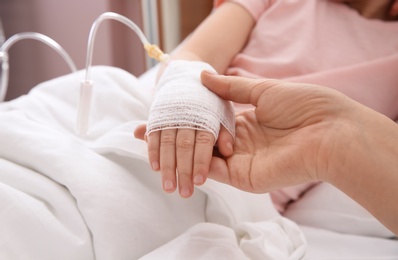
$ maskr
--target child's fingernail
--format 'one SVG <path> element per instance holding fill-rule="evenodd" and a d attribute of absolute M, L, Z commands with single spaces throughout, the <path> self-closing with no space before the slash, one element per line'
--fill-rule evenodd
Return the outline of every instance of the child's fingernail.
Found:
<path fill-rule="evenodd" d="M 167 180 L 165 181 L 164 182 L 164 190 L 169 191 L 173 190 L 174 189 L 174 185 L 172 181 L 171 180 Z"/>
<path fill-rule="evenodd" d="M 194 183 L 195 185 L 199 185 L 203 184 L 204 180 L 203 176 L 199 174 L 195 176 L 194 179 Z"/>
<path fill-rule="evenodd" d="M 188 198 L 191 194 L 190 189 L 186 187 L 183 187 L 180 192 L 180 195 L 184 198 Z"/>

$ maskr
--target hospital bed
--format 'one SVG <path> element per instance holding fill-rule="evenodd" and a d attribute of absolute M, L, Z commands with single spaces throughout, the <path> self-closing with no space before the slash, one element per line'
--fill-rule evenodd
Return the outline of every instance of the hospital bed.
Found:
<path fill-rule="evenodd" d="M 157 65 L 138 78 L 121 69 L 105 66 L 91 67 L 91 78 L 94 84 L 88 131 L 86 137 L 76 134 L 76 118 L 80 92 L 80 81 L 86 77 L 83 70 L 44 82 L 31 90 L 27 95 L 0 104 L 0 259 L 225 259 L 398 259 L 398 239 L 367 212 L 343 194 L 326 184 L 321 184 L 310 190 L 299 200 L 291 205 L 283 217 L 274 209 L 268 194 L 250 194 L 210 180 L 203 186 L 196 189 L 192 199 L 182 199 L 176 194 L 166 194 L 161 190 L 159 174 L 152 172 L 147 162 L 145 142 L 133 138 L 133 130 L 146 121 L 152 98 L 151 88 L 155 83 Z"/>

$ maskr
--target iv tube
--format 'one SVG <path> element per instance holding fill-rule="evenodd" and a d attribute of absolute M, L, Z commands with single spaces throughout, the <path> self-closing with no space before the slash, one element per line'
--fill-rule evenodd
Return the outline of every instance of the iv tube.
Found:
<path fill-rule="evenodd" d="M 137 25 L 133 22 L 127 18 L 119 14 L 111 12 L 107 12 L 102 14 L 96 19 L 91 28 L 89 35 L 88 43 L 87 48 L 86 65 L 85 70 L 86 70 L 85 79 L 81 83 L 80 94 L 80 98 L 78 106 L 77 122 L 76 129 L 77 133 L 82 136 L 86 135 L 88 130 L 90 109 L 91 105 L 91 97 L 92 93 L 93 83 L 90 79 L 90 69 L 92 65 L 92 59 L 94 46 L 94 42 L 99 25 L 105 20 L 110 19 L 116 20 L 124 24 L 134 31 L 138 36 L 147 52 L 149 56 L 156 59 L 161 62 L 165 62 L 169 60 L 169 56 L 161 51 L 156 45 L 150 44 L 143 33 Z"/>
<path fill-rule="evenodd" d="M 86 73 L 85 80 L 88 81 L 90 80 L 90 68 L 92 64 L 93 51 L 94 47 L 94 42 L 99 25 L 105 20 L 110 19 L 116 20 L 124 24 L 134 31 L 137 35 L 141 41 L 144 47 L 147 51 L 149 56 L 163 62 L 168 59 L 168 55 L 163 53 L 156 45 L 151 45 L 141 30 L 134 22 L 123 16 L 119 14 L 111 12 L 106 12 L 99 16 L 93 24 L 90 31 L 87 49 L 86 64 Z"/>
<path fill-rule="evenodd" d="M 31 32 L 25 32 L 23 33 L 19 33 L 14 35 L 8 39 L 4 42 L 0 49 L 0 60 L 2 63 L 2 70 L 0 86 L 0 102 L 4 101 L 7 91 L 8 86 L 9 74 L 8 52 L 12 45 L 21 40 L 30 39 L 37 40 L 46 44 L 51 47 L 59 54 L 60 54 L 67 64 L 72 72 L 75 72 L 77 69 L 73 61 L 66 51 L 55 41 L 49 37 L 45 35 L 39 33 Z"/>

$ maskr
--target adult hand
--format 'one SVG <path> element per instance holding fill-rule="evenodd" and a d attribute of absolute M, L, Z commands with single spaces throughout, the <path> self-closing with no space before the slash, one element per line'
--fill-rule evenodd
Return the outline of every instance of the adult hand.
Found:
<path fill-rule="evenodd" d="M 354 131 L 345 131 L 345 127 L 350 123 L 356 110 L 350 108 L 357 102 L 349 102 L 347 97 L 329 88 L 306 84 L 297 84 L 284 82 L 276 80 L 260 80 L 214 75 L 208 72 L 202 72 L 201 78 L 204 85 L 222 98 L 240 103 L 251 103 L 256 109 L 243 112 L 236 117 L 236 137 L 232 156 L 223 158 L 213 158 L 210 170 L 209 177 L 246 191 L 260 193 L 313 180 L 326 180 L 329 174 L 335 170 L 334 165 L 341 165 L 341 158 L 344 162 L 344 146 L 348 148 Z"/>
<path fill-rule="evenodd" d="M 237 77 L 225 77 L 202 72 L 202 83 L 222 98 L 242 103 L 250 103 L 255 106 L 255 110 L 243 112 L 236 118 L 236 137 L 232 156 L 224 158 L 213 158 L 210 168 L 209 177 L 246 191 L 259 193 L 312 180 L 327 181 L 359 203 L 391 230 L 398 235 L 398 208 L 396 204 L 398 196 L 398 170 L 398 125 L 391 119 L 355 101 L 332 89 L 314 85 L 284 82 L 276 80 L 256 80 Z"/>

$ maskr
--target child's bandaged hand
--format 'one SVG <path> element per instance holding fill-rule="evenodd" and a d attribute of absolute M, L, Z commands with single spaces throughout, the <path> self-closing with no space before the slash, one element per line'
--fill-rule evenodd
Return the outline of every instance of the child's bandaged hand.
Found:
<path fill-rule="evenodd" d="M 171 62 L 165 70 L 158 83 L 155 99 L 151 107 L 147 130 L 147 134 L 159 130 L 179 128 L 183 128 L 209 131 L 217 140 L 221 122 L 233 136 L 234 133 L 234 111 L 231 103 L 223 100 L 203 86 L 200 80 L 200 73 L 204 70 L 216 71 L 211 66 L 206 63 L 197 61 L 186 61 L 180 60 Z"/>
<path fill-rule="evenodd" d="M 214 143 L 218 140 L 220 152 L 226 156 L 231 153 L 234 133 L 235 119 L 233 107 L 231 103 L 221 99 L 202 85 L 200 75 L 203 70 L 216 71 L 207 63 L 196 61 L 173 61 L 168 66 L 159 80 L 156 96 L 151 108 L 147 128 L 147 134 L 149 160 L 153 169 L 161 171 L 162 177 L 163 189 L 168 192 L 173 192 L 178 184 L 181 196 L 190 197 L 193 191 L 193 184 L 200 185 L 205 182 L 213 152 Z M 179 175 L 177 179 L 176 170 Z"/>

